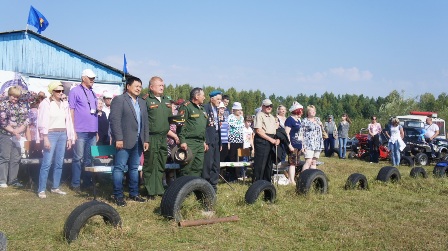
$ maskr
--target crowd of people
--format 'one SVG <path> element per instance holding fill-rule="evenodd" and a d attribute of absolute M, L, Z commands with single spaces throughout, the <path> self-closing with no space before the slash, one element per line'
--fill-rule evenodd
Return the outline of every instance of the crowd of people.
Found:
<path fill-rule="evenodd" d="M 129 200 L 144 202 L 162 195 L 174 175 L 165 169 L 165 165 L 170 158 L 172 148 L 176 146 L 191 153 L 193 160 L 182 164 L 177 176 L 199 176 L 208 180 L 216 192 L 221 170 L 220 162 L 253 161 L 253 180 L 271 180 L 273 164 L 284 160 L 290 165 L 287 174 L 290 185 L 295 185 L 296 169 L 303 154 L 304 158 L 303 170 L 317 168 L 317 162 L 323 149 L 326 157 L 333 156 L 336 139 L 339 143 L 339 158 L 346 159 L 346 147 L 351 121 L 348 114 L 343 114 L 340 121 L 336 123 L 332 114 L 323 122 L 316 115 L 316 107 L 309 105 L 305 108 L 295 100 L 290 108 L 279 104 L 274 115 L 272 100 L 264 99 L 253 115 L 243 115 L 243 104 L 235 100 L 229 110 L 230 97 L 217 90 L 208 93 L 210 102 L 205 103 L 206 95 L 200 87 L 191 90 L 189 100 L 174 100 L 164 93 L 165 85 L 162 78 L 155 76 L 150 79 L 148 95 L 141 97 L 143 82 L 137 77 L 127 77 L 123 94 L 113 97 L 108 91 L 99 98 L 93 90 L 96 76 L 92 70 L 86 68 L 81 75 L 81 84 L 71 89 L 68 98 L 64 93 L 64 87 L 60 81 L 51 81 L 48 86 L 49 98 L 43 92 L 38 94 L 23 93 L 19 87 L 14 86 L 8 89 L 8 96 L 0 101 L 0 187 L 23 186 L 17 178 L 24 140 L 41 145 L 43 149 L 28 153 L 31 157 L 42 158 L 37 193 L 39 198 L 47 198 L 47 182 L 49 171 L 53 166 L 51 193 L 62 195 L 67 193 L 60 188 L 63 161 L 66 150 L 73 149 L 70 189 L 78 193 L 93 186 L 91 176 L 84 168 L 93 164 L 90 149 L 92 145 L 112 145 L 116 148 L 112 177 L 114 202 L 119 206 L 126 206 L 123 183 L 126 172 L 128 177 Z M 389 143 L 393 166 L 400 163 L 400 141 L 403 137 L 403 131 L 397 118 L 391 122 Z M 368 124 L 371 162 L 378 162 L 379 133 L 383 130 L 376 120 L 376 116 L 372 116 L 372 123 Z M 226 178 L 229 182 L 246 178 L 246 169 L 228 167 Z M 180 114 L 185 121 L 181 127 L 169 123 L 169 117 Z M 139 194 L 139 184 L 144 184 L 146 197 Z M 244 150 L 250 154 L 241 158 L 239 152 Z M 437 129 L 428 138 L 435 137 Z M 142 172 L 137 171 L 142 164 Z"/>

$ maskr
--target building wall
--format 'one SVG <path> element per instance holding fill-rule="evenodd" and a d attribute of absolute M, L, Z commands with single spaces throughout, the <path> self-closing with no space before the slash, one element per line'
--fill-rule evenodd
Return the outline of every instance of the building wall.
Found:
<path fill-rule="evenodd" d="M 0 34 L 0 70 L 19 72 L 23 75 L 38 77 L 72 80 L 79 80 L 83 69 L 89 68 L 93 70 L 97 76 L 96 83 L 109 83 L 122 84 L 122 76 L 120 72 L 110 69 L 88 58 L 71 51 L 29 32 L 14 32 L 12 33 L 4 33 Z"/>

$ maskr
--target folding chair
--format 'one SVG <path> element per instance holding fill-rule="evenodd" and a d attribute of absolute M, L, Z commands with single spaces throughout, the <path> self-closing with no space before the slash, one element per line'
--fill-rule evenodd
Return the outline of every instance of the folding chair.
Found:
<path fill-rule="evenodd" d="M 238 148 L 237 150 L 237 154 L 238 162 L 245 161 L 243 162 L 248 162 L 250 161 L 251 153 L 250 148 Z M 241 167 L 243 171 L 243 182 L 245 182 L 246 174 L 245 166 Z"/>
<path fill-rule="evenodd" d="M 93 184 L 93 188 L 94 200 L 96 200 L 96 188 L 95 181 L 96 173 L 101 172 L 103 173 L 108 172 L 112 172 L 113 170 L 113 165 L 109 166 L 110 162 L 100 166 L 95 166 L 95 161 L 92 161 L 92 167 L 86 167 L 86 171 L 93 172 L 92 178 Z M 91 146 L 91 155 L 94 159 L 95 158 L 102 156 L 106 156 L 115 155 L 116 151 L 116 147 L 112 145 L 100 145 L 98 146 Z"/>

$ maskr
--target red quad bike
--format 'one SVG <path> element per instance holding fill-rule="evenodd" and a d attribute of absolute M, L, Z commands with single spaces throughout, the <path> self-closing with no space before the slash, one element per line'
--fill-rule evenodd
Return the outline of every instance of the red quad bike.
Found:
<path fill-rule="evenodd" d="M 368 162 L 370 161 L 370 152 L 368 137 L 368 131 L 366 128 L 362 128 L 359 133 L 354 136 L 358 142 L 357 144 L 353 143 L 352 150 L 347 157 L 351 158 L 356 158 L 361 159 Z M 387 140 L 379 148 L 379 160 L 385 160 L 389 161 L 391 159 L 390 152 L 387 145 Z M 410 166 L 412 167 L 414 165 L 412 157 L 408 156 L 404 156 L 402 153 L 400 160 L 400 165 Z"/>

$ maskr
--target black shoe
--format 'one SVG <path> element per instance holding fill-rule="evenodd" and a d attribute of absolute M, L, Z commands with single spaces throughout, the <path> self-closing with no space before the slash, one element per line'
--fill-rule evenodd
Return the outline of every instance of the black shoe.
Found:
<path fill-rule="evenodd" d="M 127 203 L 126 202 L 123 197 L 118 197 L 120 198 L 115 198 L 115 202 L 117 205 L 118 206 L 122 207 L 126 206 Z"/>
<path fill-rule="evenodd" d="M 134 201 L 142 203 L 146 202 L 146 199 L 142 198 L 142 197 L 138 195 L 136 196 L 130 196 L 129 199 Z"/>
<path fill-rule="evenodd" d="M 80 186 L 76 186 L 78 187 L 70 187 L 70 189 L 74 192 L 78 194 L 81 194 L 81 190 Z"/>
<path fill-rule="evenodd" d="M 156 199 L 154 195 L 148 195 L 147 199 L 148 197 L 148 200 L 155 200 Z"/>

